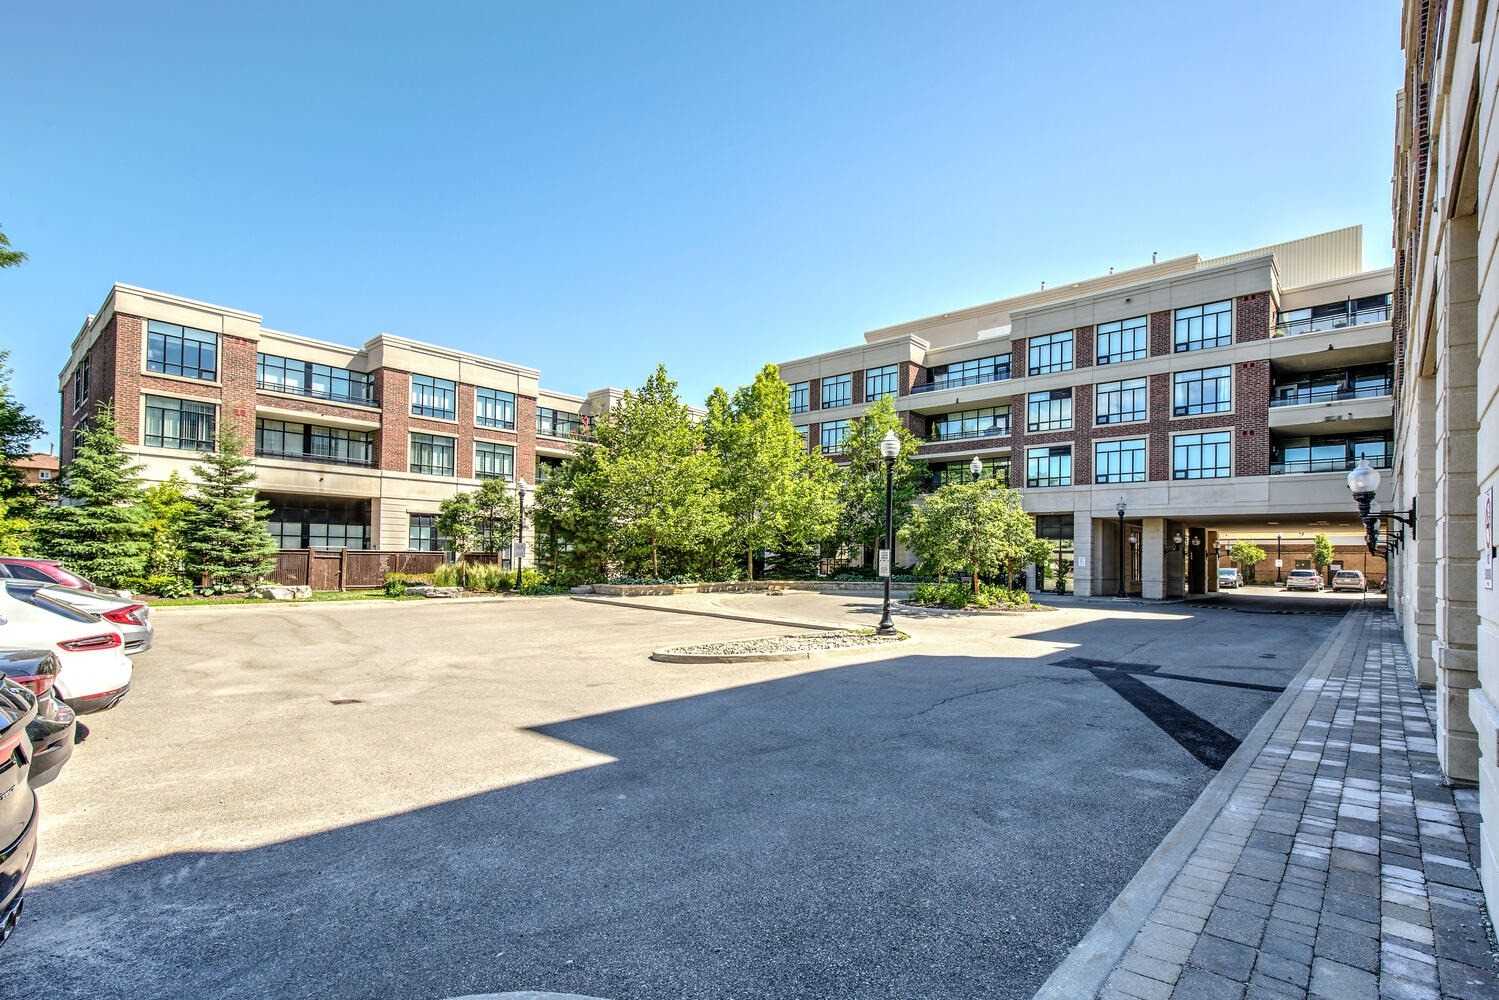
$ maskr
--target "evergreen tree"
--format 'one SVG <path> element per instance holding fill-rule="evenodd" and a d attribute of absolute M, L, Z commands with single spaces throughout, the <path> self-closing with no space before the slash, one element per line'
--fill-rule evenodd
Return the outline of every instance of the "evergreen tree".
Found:
<path fill-rule="evenodd" d="M 11 387 L 12 372 L 7 363 L 9 352 L 0 349 L 0 499 L 11 501 L 17 508 L 28 508 L 34 492 L 14 463 L 31 455 L 33 441 L 44 434 L 44 426 L 41 420 L 29 413 L 15 397 Z"/>
<path fill-rule="evenodd" d="M 900 439 L 900 449 L 893 468 L 893 521 L 897 532 L 909 516 L 926 466 L 913 460 L 919 443 L 901 422 L 892 400 L 884 396 L 862 416 L 852 420 L 842 453 L 847 462 L 839 471 L 839 537 L 848 542 L 878 548 L 882 546 L 885 514 L 885 462 L 879 450 L 880 441 L 888 430 L 894 430 Z"/>
<path fill-rule="evenodd" d="M 105 586 L 118 586 L 143 574 L 148 549 L 138 467 L 131 464 L 118 435 L 112 407 L 105 406 L 96 411 L 83 428 L 73 457 L 63 469 L 57 488 L 57 504 L 39 510 L 38 537 L 43 552 L 79 574 Z"/>
<path fill-rule="evenodd" d="M 745 559 L 746 575 L 753 579 L 754 553 L 774 546 L 794 551 L 831 537 L 837 528 L 838 488 L 832 464 L 818 453 L 810 453 L 790 419 L 789 390 L 773 364 L 760 370 L 753 383 L 738 390 L 732 398 L 720 387 L 709 397 L 704 430 L 707 447 L 719 457 L 715 488 L 728 522 L 724 542 Z"/>
<path fill-rule="evenodd" d="M 244 440 L 230 427 L 219 433 L 216 451 L 202 456 L 202 463 L 193 470 L 198 479 L 192 497 L 194 503 L 185 523 L 185 559 L 187 571 L 194 580 L 202 578 L 214 589 L 247 590 L 272 571 L 277 545 L 266 529 L 269 506 L 257 498 L 252 460 L 246 456 Z"/>

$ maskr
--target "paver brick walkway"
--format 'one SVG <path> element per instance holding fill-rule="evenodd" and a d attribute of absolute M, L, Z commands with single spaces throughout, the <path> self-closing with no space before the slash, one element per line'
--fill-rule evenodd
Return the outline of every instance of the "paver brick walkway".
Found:
<path fill-rule="evenodd" d="M 1098 996 L 1104 1000 L 1263 1000 L 1312 997 L 1321 1000 L 1499 999 L 1499 975 L 1473 863 L 1477 803 L 1475 793 L 1443 786 L 1430 717 L 1390 612 L 1360 609 L 1338 638 L 1126 951 Z"/>

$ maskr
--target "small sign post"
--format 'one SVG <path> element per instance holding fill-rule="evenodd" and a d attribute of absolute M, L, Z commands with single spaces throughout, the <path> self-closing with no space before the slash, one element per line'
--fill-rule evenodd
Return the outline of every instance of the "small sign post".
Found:
<path fill-rule="evenodd" d="M 891 574 L 891 551 L 888 549 L 880 549 L 878 553 L 878 575 L 882 578 L 888 578 Z"/>
<path fill-rule="evenodd" d="M 1480 521 L 1480 536 L 1482 548 L 1481 559 L 1481 574 L 1484 590 L 1494 590 L 1495 536 L 1495 512 L 1494 489 L 1491 485 L 1481 494 L 1479 503 Z"/>

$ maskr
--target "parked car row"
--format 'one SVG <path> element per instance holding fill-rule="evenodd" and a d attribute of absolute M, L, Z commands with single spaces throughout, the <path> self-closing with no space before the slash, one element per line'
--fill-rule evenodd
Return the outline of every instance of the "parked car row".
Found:
<path fill-rule="evenodd" d="M 78 717 L 111 709 L 128 694 L 134 673 L 130 657 L 149 650 L 154 639 L 149 607 L 126 592 L 99 587 L 52 561 L 0 557 L 0 945 L 13 933 L 22 912 L 24 887 L 35 857 L 39 810 L 36 789 L 56 779 L 73 753 L 78 736 Z"/>

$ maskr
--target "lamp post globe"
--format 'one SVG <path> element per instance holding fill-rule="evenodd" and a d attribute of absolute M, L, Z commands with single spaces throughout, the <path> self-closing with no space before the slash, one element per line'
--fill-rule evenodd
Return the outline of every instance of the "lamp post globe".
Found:
<path fill-rule="evenodd" d="M 900 442 L 899 438 L 894 430 L 887 430 L 880 441 L 879 448 L 882 457 L 888 461 L 892 461 L 899 455 L 900 447 Z"/>
<path fill-rule="evenodd" d="M 1118 573 L 1117 596 L 1121 598 L 1126 597 L 1126 563 L 1125 518 L 1127 507 L 1126 501 L 1122 495 L 1117 502 L 1116 509 L 1119 521 L 1118 530 Z"/>
<path fill-rule="evenodd" d="M 972 478 L 975 482 L 979 480 L 982 474 L 983 468 L 983 464 L 979 457 L 975 456 L 971 460 L 969 468 Z"/>
<path fill-rule="evenodd" d="M 1378 471 L 1370 466 L 1368 459 L 1359 459 L 1358 465 L 1347 475 L 1347 486 L 1359 505 L 1361 511 L 1367 513 L 1369 506 L 1379 487 L 1381 478 Z"/>

